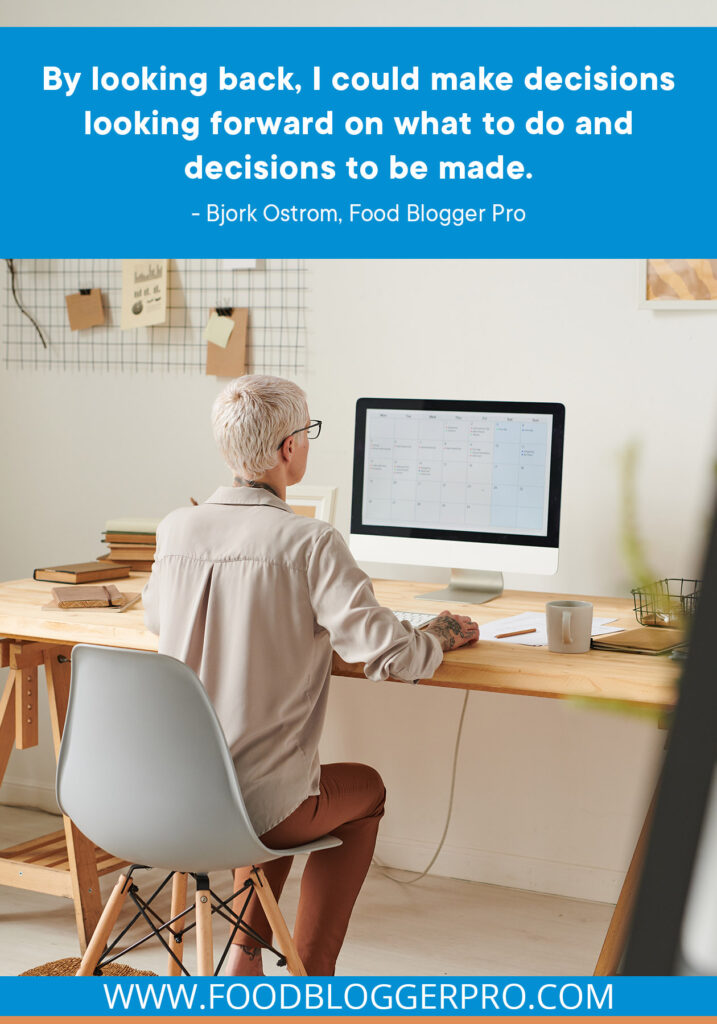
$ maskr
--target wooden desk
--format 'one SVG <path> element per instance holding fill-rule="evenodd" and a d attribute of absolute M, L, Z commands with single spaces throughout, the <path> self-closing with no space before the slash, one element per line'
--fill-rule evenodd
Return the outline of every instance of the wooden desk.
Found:
<path fill-rule="evenodd" d="M 114 647 L 157 650 L 157 637 L 144 628 L 141 607 L 121 614 L 107 610 L 45 610 L 53 584 L 22 580 L 0 584 L 0 637 L 4 637 L 1 664 L 12 668 L 0 705 L 0 781 L 4 773 L 13 743 L 21 748 L 37 744 L 37 668 L 45 666 L 54 744 L 58 752 L 69 694 L 69 657 L 74 643 L 96 643 Z M 449 653 L 433 678 L 421 684 L 540 697 L 617 701 L 665 712 L 673 707 L 676 697 L 677 666 L 667 659 L 593 651 L 580 655 L 553 654 L 544 648 L 484 641 L 474 647 Z M 0 851 L 0 883 L 73 898 L 82 951 L 101 913 L 98 876 L 117 870 L 121 863 L 95 847 L 65 818 L 63 831 Z M 646 834 L 644 829 L 608 932 L 596 973 L 607 974 L 615 971 L 623 943 Z M 453 606 L 484 623 L 526 611 L 542 611 L 546 601 L 568 595 L 507 591 L 498 599 L 479 606 Z M 443 603 L 416 599 L 415 594 L 431 590 L 430 584 L 375 581 L 376 596 L 384 605 L 403 610 L 442 611 Z M 586 597 L 594 603 L 596 616 L 617 617 L 617 624 L 628 627 L 635 624 L 630 600 Z M 348 665 L 334 655 L 334 674 L 362 678 L 362 665 Z M 129 589 L 136 590 L 148 577 L 137 573 Z"/>
<path fill-rule="evenodd" d="M 431 679 L 422 681 L 423 685 L 440 686 L 551 698 L 582 698 L 625 702 L 631 705 L 667 710 L 673 707 L 676 697 L 675 685 L 677 674 L 673 663 L 666 659 L 592 650 L 582 655 L 553 654 L 547 648 L 484 641 L 475 646 L 450 653 Z M 499 598 L 482 605 L 452 605 L 453 609 L 485 623 L 528 611 L 544 611 L 547 600 L 578 599 L 594 602 L 594 616 L 618 619 L 614 624 L 630 628 L 637 625 L 631 600 L 506 590 Z M 445 604 L 416 598 L 415 594 L 441 589 L 440 585 L 375 580 L 377 598 L 388 607 L 409 611 L 441 612 Z M 336 675 L 363 676 L 363 667 L 348 665 L 335 656 L 334 669 Z"/>

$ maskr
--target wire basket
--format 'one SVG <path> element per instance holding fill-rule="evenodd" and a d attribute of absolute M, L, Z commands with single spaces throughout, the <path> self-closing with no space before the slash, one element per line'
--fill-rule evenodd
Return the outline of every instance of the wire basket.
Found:
<path fill-rule="evenodd" d="M 660 580 L 632 590 L 636 618 L 641 625 L 680 628 L 694 613 L 701 587 L 701 580 L 672 578 Z"/>

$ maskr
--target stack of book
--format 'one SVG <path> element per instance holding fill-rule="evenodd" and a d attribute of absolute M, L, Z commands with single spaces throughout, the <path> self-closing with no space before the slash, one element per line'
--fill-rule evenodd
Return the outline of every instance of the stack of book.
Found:
<path fill-rule="evenodd" d="M 125 518 L 108 520 L 102 538 L 110 549 L 109 553 L 100 556 L 102 561 L 128 566 L 134 572 L 148 572 L 152 570 L 156 546 L 156 530 L 159 519 Z"/>

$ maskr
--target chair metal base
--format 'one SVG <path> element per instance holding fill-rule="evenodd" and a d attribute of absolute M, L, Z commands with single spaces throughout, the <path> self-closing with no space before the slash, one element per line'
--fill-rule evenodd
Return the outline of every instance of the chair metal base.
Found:
<path fill-rule="evenodd" d="M 291 973 L 302 975 L 306 973 L 290 934 L 261 868 L 255 868 L 242 887 L 224 900 L 210 888 L 208 875 L 193 874 L 196 884 L 195 908 L 186 906 L 186 876 L 170 871 L 146 901 L 140 894 L 132 873 L 148 868 L 143 865 L 132 865 L 126 874 L 121 875 L 108 901 L 79 968 L 77 975 L 100 974 L 103 968 L 153 938 L 159 939 L 169 956 L 169 974 L 190 976 L 183 962 L 183 938 L 196 927 L 197 934 L 198 975 L 218 976 L 238 931 L 277 956 L 277 966 L 288 966 Z M 244 921 L 252 896 L 259 899 L 284 952 L 268 943 Z M 232 929 L 215 970 L 213 964 L 212 916 L 216 914 L 229 923 Z M 106 944 L 128 894 L 137 908 L 132 919 L 110 945 Z M 165 922 L 152 905 L 168 884 L 170 879 L 174 879 L 170 919 Z M 125 937 L 141 917 L 150 929 L 142 938 L 117 950 Z M 238 914 L 231 905 L 243 892 L 246 896 Z M 195 920 L 188 924 L 186 919 L 194 908 Z"/>

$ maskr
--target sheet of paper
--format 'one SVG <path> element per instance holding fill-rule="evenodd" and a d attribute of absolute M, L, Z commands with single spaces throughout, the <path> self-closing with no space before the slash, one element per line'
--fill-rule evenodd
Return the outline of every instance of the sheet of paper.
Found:
<path fill-rule="evenodd" d="M 212 312 L 203 334 L 203 340 L 210 342 L 222 348 L 226 347 L 235 325 L 234 321 L 229 316 L 219 316 L 216 312 Z"/>
<path fill-rule="evenodd" d="M 591 635 L 592 637 L 603 635 L 620 632 L 624 631 L 624 627 L 617 627 L 609 625 L 601 625 L 596 628 L 592 628 Z M 593 619 L 593 627 L 602 620 Z M 606 622 L 613 622 L 614 620 L 603 620 Z"/>
<path fill-rule="evenodd" d="M 480 635 L 481 639 L 494 641 L 500 643 L 510 643 L 531 646 L 542 646 L 547 645 L 546 613 L 526 612 L 507 618 L 480 625 Z M 607 625 L 615 619 L 599 618 L 593 617 L 591 635 L 600 635 L 604 633 L 623 631 L 621 627 L 611 627 Z M 496 640 L 496 634 L 518 631 L 524 629 L 535 629 L 535 632 Z"/>
<path fill-rule="evenodd" d="M 221 377 L 229 378 L 239 376 L 246 372 L 246 345 L 248 318 L 248 308 L 236 308 L 231 310 L 230 318 L 219 317 L 219 319 L 227 319 L 234 325 L 225 348 L 211 341 L 207 341 L 207 351 L 206 374 Z M 212 315 L 217 311 L 211 310 Z"/>
<path fill-rule="evenodd" d="M 226 259 L 222 261 L 223 269 L 228 269 L 232 270 L 241 269 L 256 269 L 257 259 Z"/>
<path fill-rule="evenodd" d="M 105 318 L 100 288 L 90 289 L 88 294 L 77 293 L 66 295 L 65 299 L 70 327 L 72 331 L 88 329 L 94 326 L 100 326 L 104 324 Z"/>
<path fill-rule="evenodd" d="M 166 319 L 168 280 L 168 260 L 154 259 L 133 260 L 122 260 L 122 292 L 121 329 L 125 330 L 165 323 Z"/>

